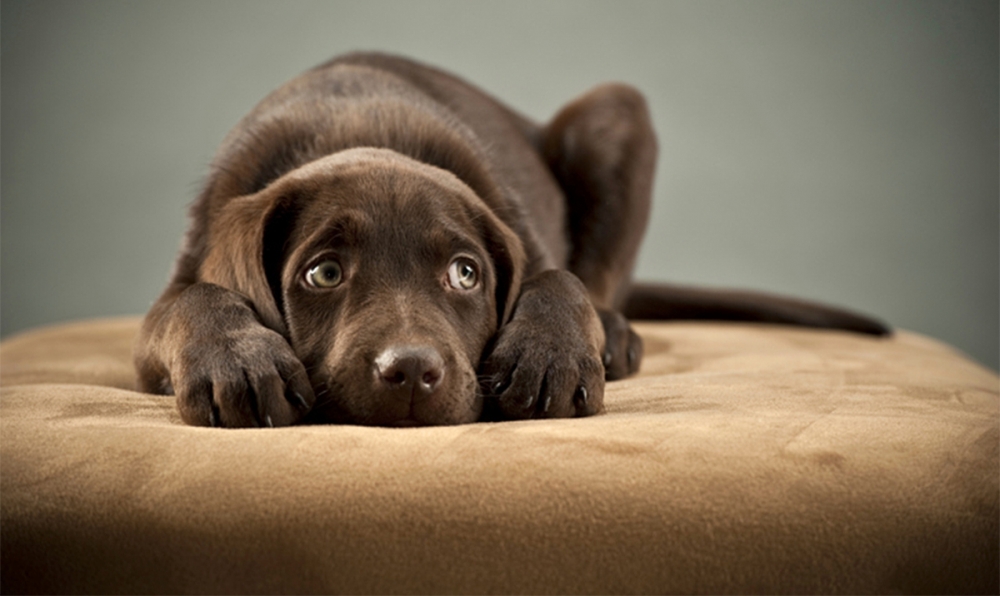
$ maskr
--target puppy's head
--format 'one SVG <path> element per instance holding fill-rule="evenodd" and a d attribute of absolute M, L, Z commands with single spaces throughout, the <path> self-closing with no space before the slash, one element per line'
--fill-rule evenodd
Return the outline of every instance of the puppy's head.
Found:
<path fill-rule="evenodd" d="M 307 370 L 318 397 L 310 420 L 381 425 L 451 424 L 475 421 L 483 409 L 475 371 L 486 345 L 509 314 L 518 293 L 526 255 L 518 238 L 469 187 L 450 173 L 384 149 L 365 148 L 342 151 L 292 171 L 256 194 L 231 200 L 212 218 L 208 251 L 201 270 L 201 280 L 228 287 L 249 297 L 265 325 L 284 334 Z"/>

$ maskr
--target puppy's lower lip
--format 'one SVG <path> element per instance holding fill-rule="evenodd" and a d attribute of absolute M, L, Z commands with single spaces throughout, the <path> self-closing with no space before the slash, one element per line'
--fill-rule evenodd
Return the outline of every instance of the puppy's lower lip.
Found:
<path fill-rule="evenodd" d="M 389 426 L 397 428 L 407 428 L 414 427 L 423 426 L 423 424 L 415 420 L 411 419 L 403 419 L 392 422 Z"/>

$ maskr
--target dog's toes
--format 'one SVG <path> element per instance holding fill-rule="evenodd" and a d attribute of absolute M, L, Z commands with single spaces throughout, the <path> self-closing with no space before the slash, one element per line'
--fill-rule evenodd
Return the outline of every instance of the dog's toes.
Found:
<path fill-rule="evenodd" d="M 496 395 L 497 405 L 506 419 L 525 419 L 533 417 L 537 409 L 544 399 L 542 395 L 544 379 L 536 368 L 525 363 L 516 367 L 511 376 L 509 385 L 500 393 Z"/>
<path fill-rule="evenodd" d="M 288 426 L 299 422 L 311 409 L 316 400 L 305 369 L 283 339 L 274 332 L 261 329 L 245 333 L 235 341 L 227 341 L 194 347 L 181 353 L 172 379 L 182 420 L 192 425 L 234 428 Z"/>
<path fill-rule="evenodd" d="M 524 355 L 488 360 L 484 368 L 484 391 L 487 407 L 486 419 L 507 419 L 554 418 L 592 415 L 600 411 L 603 403 L 604 375 L 602 364 L 593 356 L 577 354 L 542 353 L 532 355 Z M 497 367 L 498 360 L 508 363 L 510 367 Z"/>
<path fill-rule="evenodd" d="M 213 381 L 213 404 L 217 407 L 220 417 L 220 426 L 231 428 L 249 428 L 261 426 L 256 396 L 240 370 Z"/>
<path fill-rule="evenodd" d="M 298 359 L 293 357 L 286 357 L 275 362 L 277 370 L 280 376 L 280 383 L 275 385 L 276 390 L 271 401 L 277 409 L 284 413 L 280 423 L 276 419 L 274 426 L 285 426 L 297 423 L 307 414 L 311 411 L 316 401 L 314 391 L 304 367 Z"/>
<path fill-rule="evenodd" d="M 213 389 L 211 381 L 207 378 L 190 380 L 184 383 L 175 383 L 173 390 L 176 394 L 178 409 L 182 419 L 185 423 L 194 426 L 201 426 L 218 427 L 222 425 L 219 411 L 213 401 Z"/>
<path fill-rule="evenodd" d="M 546 401 L 546 408 L 536 408 L 536 417 L 543 418 L 589 416 L 599 412 L 603 403 L 604 382 L 602 365 L 596 358 L 583 356 L 574 359 L 554 362 L 550 365 L 545 375 L 544 391 L 540 394 Z"/>
<path fill-rule="evenodd" d="M 602 356 L 606 380 L 615 380 L 624 378 L 637 372 L 643 356 L 643 341 L 632 329 L 627 320 L 620 312 L 603 310 L 598 313 L 605 331 L 605 347 Z"/>
<path fill-rule="evenodd" d="M 524 419 L 532 417 L 537 403 L 542 380 L 536 368 L 529 365 L 526 360 L 522 366 L 520 353 L 501 345 L 483 364 L 481 377 L 485 380 L 482 388 L 485 399 L 486 417 L 493 419 Z"/>
<path fill-rule="evenodd" d="M 251 380 L 253 393 L 251 397 L 256 399 L 256 420 L 260 426 L 272 427 L 281 426 L 288 426 L 296 422 L 300 415 L 293 404 L 286 399 L 285 384 L 280 376 L 276 372 Z"/>
<path fill-rule="evenodd" d="M 487 408 L 498 412 L 501 419 L 515 419 L 583 416 L 599 412 L 603 403 L 604 369 L 601 360 L 601 325 L 581 282 L 569 272 L 550 270 L 536 276 L 524 284 L 512 318 L 499 332 L 493 348 L 481 367 L 481 373 L 487 381 L 483 391 Z"/>

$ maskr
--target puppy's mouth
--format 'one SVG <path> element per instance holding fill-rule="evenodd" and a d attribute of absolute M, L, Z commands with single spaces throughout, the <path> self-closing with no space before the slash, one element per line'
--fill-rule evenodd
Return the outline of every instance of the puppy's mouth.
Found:
<path fill-rule="evenodd" d="M 307 424 L 356 424 L 394 428 L 407 428 L 472 423 L 478 420 L 482 412 L 483 401 L 474 370 L 469 366 L 463 366 L 447 354 L 432 374 L 427 374 L 427 367 L 396 363 L 395 368 L 387 364 L 388 357 L 378 364 L 378 358 L 353 360 L 352 364 L 317 374 L 311 379 L 316 390 L 317 401 L 307 418 Z M 395 370 L 411 366 L 406 371 Z"/>
<path fill-rule="evenodd" d="M 389 424 L 386 426 L 393 428 L 412 428 L 417 427 L 428 426 L 428 424 L 419 421 L 412 418 L 407 418 L 405 419 L 399 420 Z"/>

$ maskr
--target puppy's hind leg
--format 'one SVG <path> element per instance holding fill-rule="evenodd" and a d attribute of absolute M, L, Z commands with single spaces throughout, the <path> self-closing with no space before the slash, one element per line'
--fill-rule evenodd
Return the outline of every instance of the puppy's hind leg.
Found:
<path fill-rule="evenodd" d="M 603 358 L 608 379 L 620 378 L 637 371 L 643 345 L 619 311 L 625 297 L 639 248 L 648 220 L 657 146 L 645 100 L 636 89 L 622 84 L 606 84 L 592 90 L 563 108 L 543 130 L 542 153 L 564 192 L 567 202 L 567 224 L 571 248 L 567 268 L 579 278 L 587 289 L 605 327 L 606 343 Z"/>

